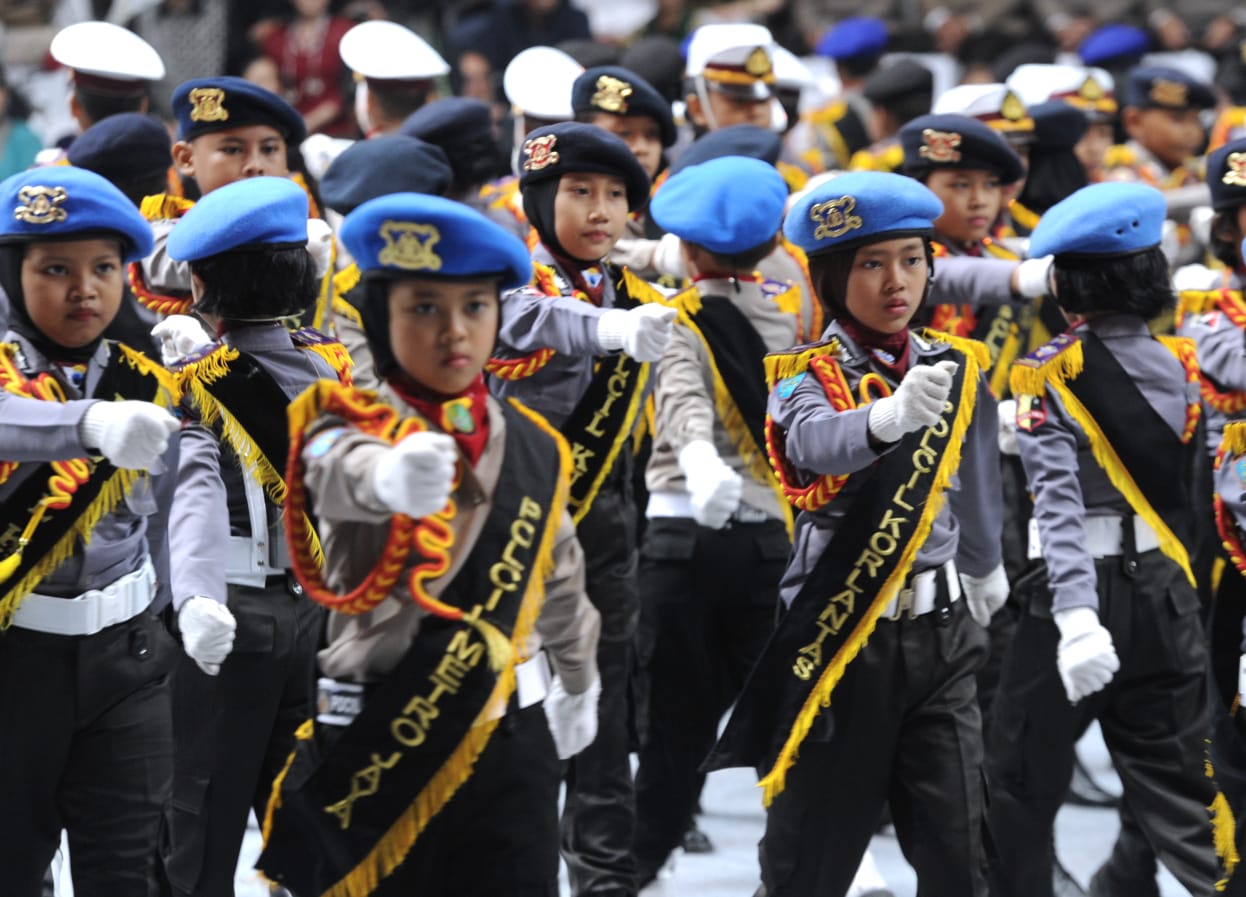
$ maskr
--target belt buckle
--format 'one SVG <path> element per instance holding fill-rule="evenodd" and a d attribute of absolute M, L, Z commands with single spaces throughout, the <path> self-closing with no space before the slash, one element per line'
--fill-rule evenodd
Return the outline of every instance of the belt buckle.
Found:
<path fill-rule="evenodd" d="M 914 605 L 915 589 L 909 585 L 901 588 L 897 594 L 895 601 L 895 611 L 887 618 L 893 621 L 899 621 L 904 615 L 913 618 L 912 612 Z"/>

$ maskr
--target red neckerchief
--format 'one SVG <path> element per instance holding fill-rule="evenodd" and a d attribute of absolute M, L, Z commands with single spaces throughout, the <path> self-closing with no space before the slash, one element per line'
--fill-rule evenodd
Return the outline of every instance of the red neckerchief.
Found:
<path fill-rule="evenodd" d="M 549 250 L 551 254 L 560 266 L 569 276 L 573 290 L 577 290 L 583 292 L 595 306 L 601 306 L 604 297 L 606 273 L 602 264 L 588 264 L 565 255 Z M 595 285 L 590 282 L 595 280 Z"/>
<path fill-rule="evenodd" d="M 845 318 L 838 319 L 839 324 L 858 345 L 870 352 L 871 356 L 885 368 L 893 372 L 899 377 L 903 377 L 908 370 L 910 358 L 910 348 L 909 331 L 907 327 L 897 334 L 886 334 L 869 328 L 853 319 Z"/>
<path fill-rule="evenodd" d="M 488 392 L 482 375 L 478 375 L 469 387 L 457 395 L 443 396 L 424 389 L 406 377 L 393 377 L 388 382 L 397 394 L 427 419 L 451 436 L 474 468 L 487 442 L 489 431 L 487 404 Z"/>

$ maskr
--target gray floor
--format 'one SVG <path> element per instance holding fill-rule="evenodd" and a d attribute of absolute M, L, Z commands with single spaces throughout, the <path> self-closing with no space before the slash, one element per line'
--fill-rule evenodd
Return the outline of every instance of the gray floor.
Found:
<path fill-rule="evenodd" d="M 735 770 L 712 774 L 708 779 L 703 797 L 702 827 L 717 847 L 710 855 L 685 855 L 677 857 L 672 872 L 644 891 L 642 897 L 750 897 L 757 885 L 756 846 L 764 822 L 759 795 L 750 772 Z M 1068 869 L 1084 885 L 1109 851 L 1119 825 L 1114 811 L 1065 807 L 1058 818 L 1057 847 Z M 893 837 L 879 834 L 871 845 L 876 861 L 896 897 L 915 897 L 916 882 Z M 1093 730 L 1080 745 L 1080 752 L 1096 779 L 1118 790 L 1119 786 L 1097 730 Z M 259 848 L 259 832 L 250 831 L 238 872 L 238 897 L 266 897 L 267 891 L 249 868 Z M 1188 897 L 1188 893 L 1165 871 L 1161 871 L 1160 884 L 1162 897 Z"/>

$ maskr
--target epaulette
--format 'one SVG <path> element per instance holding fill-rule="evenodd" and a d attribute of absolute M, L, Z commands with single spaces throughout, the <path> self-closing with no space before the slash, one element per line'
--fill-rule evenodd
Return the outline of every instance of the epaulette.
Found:
<path fill-rule="evenodd" d="M 1232 421 L 1225 424 L 1219 450 L 1218 455 L 1240 456 L 1246 453 L 1246 421 Z"/>
<path fill-rule="evenodd" d="M 351 371 L 353 364 L 349 351 L 340 341 L 313 328 L 302 328 L 289 332 L 295 347 L 316 353 L 327 362 L 343 384 L 349 385 Z"/>
<path fill-rule="evenodd" d="M 808 172 L 793 164 L 781 161 L 775 163 L 775 167 L 783 177 L 791 193 L 799 192 L 807 185 L 809 178 Z"/>
<path fill-rule="evenodd" d="M 1100 167 L 1104 169 L 1119 167 L 1133 167 L 1137 162 L 1137 155 L 1129 146 L 1122 144 L 1117 144 L 1110 147 L 1105 151 Z"/>
<path fill-rule="evenodd" d="M 980 368 L 985 369 L 989 368 L 991 363 L 989 349 L 983 342 L 973 339 L 931 329 L 925 329 L 919 336 L 932 343 L 942 343 L 950 346 L 965 355 L 974 358 Z"/>
<path fill-rule="evenodd" d="M 161 193 L 144 197 L 141 202 L 139 212 L 146 220 L 151 221 L 180 218 L 196 203 L 192 200 L 166 193 Z"/>
<path fill-rule="evenodd" d="M 796 346 L 781 352 L 767 354 L 764 359 L 764 364 L 768 387 L 773 390 L 777 383 L 806 372 L 814 360 L 821 358 L 827 358 L 837 361 L 842 357 L 844 349 L 837 337 L 829 340 Z"/>
<path fill-rule="evenodd" d="M 1010 373 L 1010 387 L 1013 395 L 1042 395 L 1045 391 L 1047 383 L 1052 380 L 1062 381 L 1074 378 L 1082 372 L 1084 364 L 1082 345 L 1078 337 L 1067 334 L 1060 334 L 1014 363 Z"/>
<path fill-rule="evenodd" d="M 763 294 L 774 300 L 776 304 L 782 312 L 799 316 L 801 312 L 801 292 L 798 286 L 790 282 L 768 279 L 764 279 L 760 284 Z"/>
<path fill-rule="evenodd" d="M 181 375 L 189 366 L 196 366 L 203 362 L 209 357 L 226 347 L 224 343 L 218 341 L 207 344 L 190 354 L 179 359 L 168 367 L 174 374 Z"/>

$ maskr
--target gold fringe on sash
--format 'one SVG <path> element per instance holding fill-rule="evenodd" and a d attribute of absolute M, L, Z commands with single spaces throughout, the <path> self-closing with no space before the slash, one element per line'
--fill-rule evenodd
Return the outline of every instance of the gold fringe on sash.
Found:
<path fill-rule="evenodd" d="M 808 370 L 810 364 L 814 359 L 828 355 L 837 355 L 842 347 L 836 338 L 826 343 L 815 344 L 805 347 L 799 352 L 771 354 L 764 357 L 764 365 L 768 386 L 772 391 L 779 381 L 795 376 Z"/>
<path fill-rule="evenodd" d="M 280 793 L 282 785 L 293 763 L 297 752 L 297 748 L 290 752 L 281 769 L 273 781 L 270 797 L 266 807 L 261 829 L 263 844 L 267 844 L 273 821 L 275 810 L 281 806 Z M 314 736 L 314 719 L 306 719 L 298 728 L 295 733 L 296 741 L 311 741 Z"/>
<path fill-rule="evenodd" d="M 1234 421 L 1226 424 L 1222 435 L 1221 452 L 1234 455 L 1241 455 L 1246 454 L 1246 421 Z"/>
<path fill-rule="evenodd" d="M 1039 367 L 1023 360 L 1013 365 L 1010 374 L 1010 385 L 1013 395 L 1025 395 L 1042 396 L 1049 381 L 1054 380 L 1063 381 L 1076 378 L 1084 370 L 1084 357 L 1081 342 L 1075 342 Z"/>
<path fill-rule="evenodd" d="M 1225 891 L 1240 861 L 1240 857 L 1236 844 L 1236 822 L 1232 809 L 1223 793 L 1217 787 L 1213 801 L 1207 808 L 1211 816 L 1210 821 L 1212 829 L 1214 850 L 1224 872 L 1223 877 L 1215 883 L 1215 890 L 1219 892 Z M 1205 775 L 1214 781 L 1215 774 L 1212 762 L 1208 758 L 1205 762 Z"/>
<path fill-rule="evenodd" d="M 141 201 L 139 212 L 146 220 L 151 221 L 180 218 L 187 211 L 195 205 L 194 201 L 185 198 L 164 193 L 145 196 Z"/>

